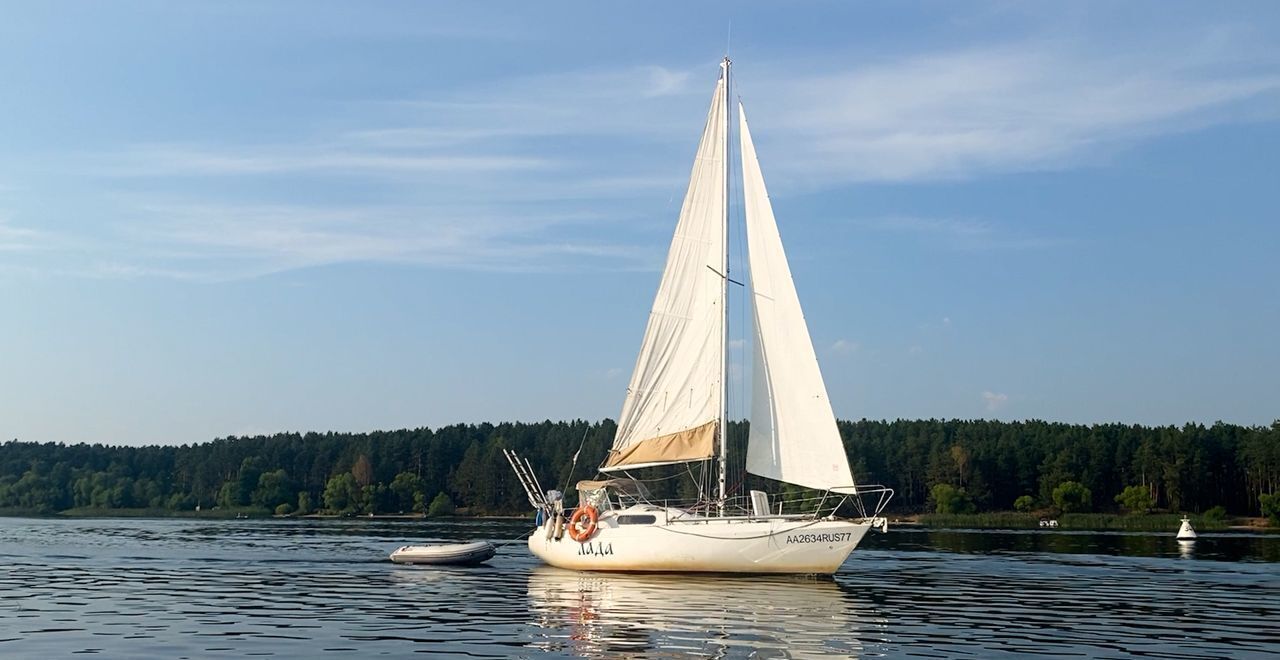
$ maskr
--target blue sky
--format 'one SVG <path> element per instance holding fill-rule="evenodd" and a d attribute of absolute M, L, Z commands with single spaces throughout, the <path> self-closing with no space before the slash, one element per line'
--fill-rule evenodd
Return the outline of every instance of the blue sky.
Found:
<path fill-rule="evenodd" d="M 1073 3 L 1062 8 L 1041 3 L 652 3 L 625 8 L 586 3 L 4 3 L 0 40 L 0 439 L 131 444 L 200 442 L 223 435 L 296 430 L 368 430 L 478 421 L 616 417 L 621 404 L 730 27 L 735 71 L 835 410 L 843 418 L 977 417 L 1161 424 L 1220 420 L 1259 425 L 1280 417 L 1280 184 L 1280 14 L 1271 3 Z"/>

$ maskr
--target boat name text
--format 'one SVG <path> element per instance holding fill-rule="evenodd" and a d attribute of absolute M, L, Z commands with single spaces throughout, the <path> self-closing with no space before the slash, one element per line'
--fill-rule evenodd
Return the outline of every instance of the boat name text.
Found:
<path fill-rule="evenodd" d="M 613 555 L 612 543 L 593 542 L 588 542 L 580 545 L 578 551 L 578 556 L 598 556 Z"/>

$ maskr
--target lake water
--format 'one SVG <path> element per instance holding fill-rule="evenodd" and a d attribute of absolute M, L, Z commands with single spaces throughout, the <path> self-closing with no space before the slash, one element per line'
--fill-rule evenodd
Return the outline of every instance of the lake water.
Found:
<path fill-rule="evenodd" d="M 486 566 L 466 569 L 397 566 L 386 555 L 403 543 L 445 539 L 507 541 L 528 530 L 527 523 L 512 521 L 419 522 L 254 520 L 0 520 L 0 658 L 47 658 L 80 653 L 132 658 L 404 656 L 454 654 L 474 657 L 551 656 L 722 657 L 1015 657 L 1027 655 L 1160 658 L 1263 657 L 1280 655 L 1280 536 L 1205 533 L 1192 549 L 1182 548 L 1168 535 L 1120 533 L 892 531 L 869 535 L 833 579 L 594 574 L 563 571 L 538 565 L 521 542 L 504 546 Z"/>

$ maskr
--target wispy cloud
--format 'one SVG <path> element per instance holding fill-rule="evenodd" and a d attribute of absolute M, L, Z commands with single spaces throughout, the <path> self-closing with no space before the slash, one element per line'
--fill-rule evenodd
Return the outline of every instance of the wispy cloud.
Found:
<path fill-rule="evenodd" d="M 484 270 L 542 270 L 561 267 L 570 260 L 588 267 L 622 269 L 644 267 L 649 253 L 624 245 L 600 241 L 557 239 L 548 233 L 551 227 L 593 220 L 590 216 L 564 214 L 511 216 L 496 209 L 461 207 L 365 207 L 187 204 L 171 204 L 141 206 L 142 214 L 123 229 L 140 263 L 110 262 L 103 272 L 109 275 L 170 275 L 215 280 L 247 277 L 305 267 L 349 262 L 389 262 Z"/>
<path fill-rule="evenodd" d="M 76 242 L 69 237 L 56 232 L 15 225 L 5 213 L 0 212 L 0 252 L 19 253 L 27 253 L 41 251 L 48 251 L 67 248 Z"/>
<path fill-rule="evenodd" d="M 832 343 L 830 347 L 831 352 L 838 355 L 850 355 L 858 351 L 860 347 L 859 342 L 841 338 Z"/>
<path fill-rule="evenodd" d="M 119 153 L 95 158 L 101 165 L 94 171 L 112 177 L 167 176 L 190 174 L 217 175 L 246 175 L 317 172 L 326 171 L 348 175 L 358 175 L 368 172 L 422 174 L 455 173 L 477 174 L 515 170 L 541 169 L 553 166 L 553 162 L 545 158 L 508 155 L 468 155 L 452 153 L 429 153 L 413 154 L 353 150 L 331 145 L 305 146 L 289 145 L 231 149 L 192 145 L 140 145 Z"/>
<path fill-rule="evenodd" d="M 838 55 L 741 67 L 739 78 L 772 177 L 788 185 L 823 186 L 866 180 L 900 181 L 961 178 L 984 174 L 1072 167 L 1118 146 L 1154 136 L 1240 119 L 1242 105 L 1280 91 L 1278 65 L 1222 39 L 1220 31 L 1209 30 L 1198 36 L 1146 41 L 1143 48 L 1108 51 L 1090 43 L 1043 39 L 915 54 L 869 62 L 852 62 Z M 382 144 L 472 144 L 560 136 L 609 136 L 616 146 L 637 137 L 690 141 L 690 116 L 703 111 L 716 71 L 709 63 L 675 68 L 653 65 L 611 70 L 574 71 L 479 83 L 426 99 L 395 102 L 402 126 L 352 133 L 348 138 Z"/>
<path fill-rule="evenodd" d="M 42 237 L 41 233 L 34 230 L 12 226 L 8 223 L 4 217 L 0 215 L 0 251 L 23 251 L 35 248 L 39 243 Z"/>
<path fill-rule="evenodd" d="M 100 179 L 139 179 L 129 187 L 156 189 L 155 195 L 134 192 L 120 202 L 112 253 L 95 272 L 107 276 L 174 275 L 220 280 L 345 261 L 411 263 L 453 268 L 518 270 L 655 268 L 664 242 L 633 244 L 637 223 L 619 229 L 618 222 L 635 216 L 621 200 L 649 198 L 648 208 L 661 208 L 669 196 L 668 217 L 644 220 L 666 226 L 677 211 L 686 166 L 654 168 L 652 157 L 613 158 L 617 151 L 564 149 L 563 139 L 628 140 L 626 133 L 652 138 L 679 124 L 682 142 L 691 142 L 697 128 L 671 99 L 692 93 L 690 72 L 655 66 L 639 66 L 628 69 L 573 72 L 486 81 L 435 94 L 433 98 L 349 103 L 344 111 L 359 117 L 358 125 L 303 132 L 293 141 L 237 145 L 184 142 L 136 144 L 118 150 L 79 155 L 77 171 Z M 374 204 L 330 204 L 314 191 L 355 181 L 361 186 L 377 185 L 384 201 Z M 263 177 L 290 182 L 271 191 L 263 202 Z M 695 114 L 706 105 L 701 85 L 697 100 L 688 99 Z"/>
<path fill-rule="evenodd" d="M 126 274 L 196 273 L 201 277 L 240 276 L 349 260 L 420 263 L 455 268 L 653 267 L 664 240 L 637 242 L 636 222 L 619 231 L 621 218 L 636 219 L 637 200 L 647 200 L 643 222 L 667 228 L 678 207 L 693 144 L 717 70 L 711 61 L 582 70 L 473 81 L 404 98 L 343 102 L 301 122 L 294 137 L 240 145 L 198 139 L 136 144 L 79 158 L 83 173 L 115 181 L 125 178 L 136 199 L 102 224 L 119 230 L 103 272 Z M 1146 138 L 1239 119 L 1246 108 L 1273 113 L 1280 82 L 1275 56 L 1209 31 L 1196 38 L 1145 42 L 1134 48 L 1104 50 L 1082 42 L 1031 39 L 999 45 L 918 53 L 858 63 L 832 54 L 740 69 L 741 84 L 774 191 L 870 181 L 918 181 L 1077 166 L 1114 149 Z M 990 222 L 963 218 L 889 217 L 865 221 L 878 230 L 914 235 L 959 250 L 1042 249 L 1071 239 L 1033 235 Z M 332 203 L 320 191 L 356 180 L 365 200 L 377 193 L 378 204 Z M 31 231 L 0 225 L 0 250 L 24 249 L 36 240 Z M 265 187 L 266 177 L 289 177 L 289 186 Z M 666 199 L 666 217 L 653 217 Z"/>
<path fill-rule="evenodd" d="M 1123 50 L 1102 50 L 1092 43 L 1040 40 L 924 54 L 841 69 L 829 64 L 823 74 L 793 77 L 778 73 L 751 88 L 770 91 L 753 105 L 760 108 L 763 150 L 782 159 L 780 171 L 790 178 L 807 169 L 805 179 L 823 184 L 841 181 L 874 180 L 900 181 L 973 177 L 987 172 L 1011 172 L 1072 167 L 1112 148 L 1153 136 L 1239 119 L 1243 103 L 1277 95 L 1280 85 L 1276 58 L 1261 62 L 1210 32 L 1204 36 L 1148 42 Z"/>
<path fill-rule="evenodd" d="M 985 404 L 986 410 L 990 412 L 994 412 L 1003 408 L 1007 403 L 1009 398 L 1007 394 L 1001 393 L 996 393 L 989 391 L 982 391 L 981 397 Z"/>
<path fill-rule="evenodd" d="M 485 81 L 437 94 L 429 98 L 400 100 L 376 104 L 391 109 L 403 124 L 399 135 L 434 141 L 479 141 L 495 138 L 595 135 L 687 138 L 690 132 L 686 115 L 691 108 L 705 110 L 712 84 L 718 74 L 713 67 L 701 66 L 676 69 L 653 64 L 601 70 L 592 69 L 516 77 L 510 79 Z M 354 132 L 347 137 L 386 141 L 387 133 Z"/>
<path fill-rule="evenodd" d="M 910 216 L 890 216 L 854 222 L 871 229 L 913 235 L 925 240 L 935 241 L 950 249 L 963 250 L 1015 250 L 1048 248 L 1072 243 L 1071 239 L 1031 235 L 1002 228 L 992 223 L 967 219 L 939 218 L 925 218 Z M 949 320 L 944 320 L 944 325 L 949 324 Z"/>
<path fill-rule="evenodd" d="M 820 187 L 856 181 L 902 181 L 965 178 L 992 172 L 1013 172 L 1072 167 L 1120 146 L 1155 136 L 1238 119 L 1242 105 L 1280 91 L 1280 77 L 1274 60 L 1259 67 L 1256 55 L 1243 56 L 1212 31 L 1187 43 L 1151 41 L 1143 48 L 1107 52 L 1089 44 L 1058 40 L 1035 40 L 911 55 L 867 63 L 826 55 L 819 62 L 801 59 L 741 69 L 739 76 L 775 188 Z M 615 146 L 633 147 L 635 138 L 690 141 L 690 118 L 703 110 L 716 69 L 706 65 L 681 67 L 639 66 L 617 70 L 585 70 L 483 82 L 426 99 L 393 102 L 402 126 L 351 132 L 347 139 L 385 146 L 485 144 L 565 136 L 607 136 Z"/>
<path fill-rule="evenodd" d="M 495 126 L 491 127 L 451 128 L 443 126 L 403 126 L 399 127 L 353 130 L 339 135 L 338 143 L 349 147 L 399 150 L 453 147 L 469 143 L 529 136 L 531 132 L 526 128 L 518 126 Z M 493 104 L 485 104 L 484 110 L 497 109 Z"/>

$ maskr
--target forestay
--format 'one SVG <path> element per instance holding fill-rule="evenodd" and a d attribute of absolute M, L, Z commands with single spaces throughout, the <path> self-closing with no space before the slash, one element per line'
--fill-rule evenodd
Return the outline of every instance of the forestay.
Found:
<path fill-rule="evenodd" d="M 601 471 L 706 459 L 715 455 L 715 438 L 722 397 L 721 362 L 723 351 L 722 277 L 720 273 L 724 248 L 726 148 L 728 128 L 725 97 L 725 77 L 722 73 L 713 98 L 691 174 L 689 186 L 622 409 L 613 446 Z"/>
<path fill-rule="evenodd" d="M 753 474 L 811 488 L 855 493 L 854 482 L 817 361 L 743 111 L 739 105 L 740 131 L 749 269 L 753 294 L 755 351 L 752 373 L 752 402 L 746 469 Z"/>

